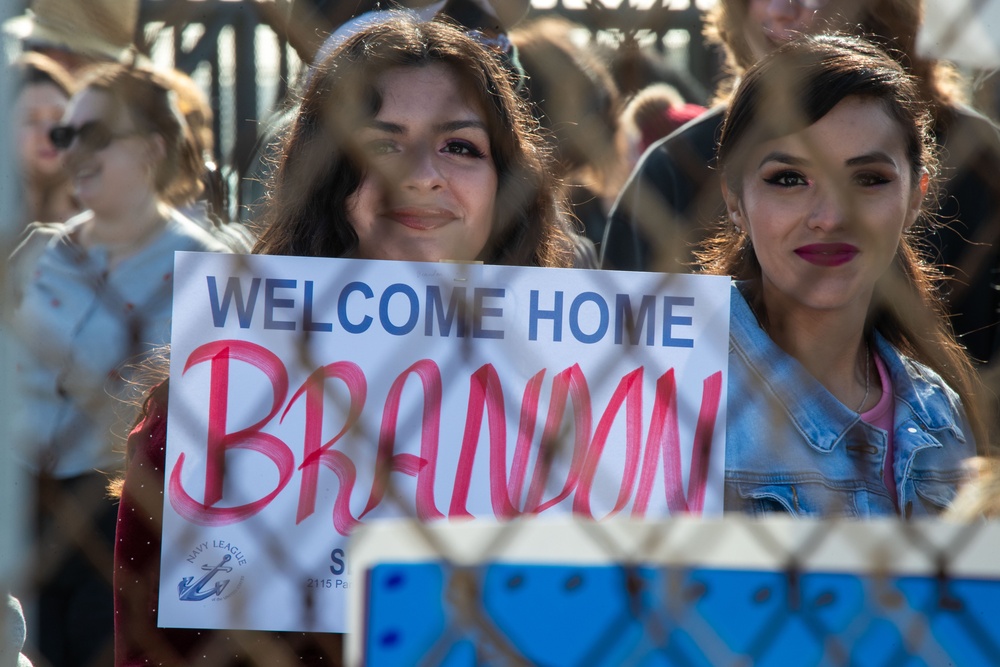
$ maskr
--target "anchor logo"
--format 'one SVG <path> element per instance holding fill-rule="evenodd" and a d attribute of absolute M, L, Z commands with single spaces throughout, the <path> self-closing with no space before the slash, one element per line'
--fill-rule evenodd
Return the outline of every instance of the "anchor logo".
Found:
<path fill-rule="evenodd" d="M 230 581 L 229 579 L 215 582 L 211 590 L 206 591 L 202 590 L 214 576 L 220 572 L 230 573 L 234 568 L 225 565 L 233 557 L 227 553 L 216 566 L 203 565 L 202 570 L 206 570 L 206 574 L 193 584 L 195 577 L 183 577 L 178 584 L 179 599 L 186 601 L 200 601 L 215 596 L 220 596 Z"/>

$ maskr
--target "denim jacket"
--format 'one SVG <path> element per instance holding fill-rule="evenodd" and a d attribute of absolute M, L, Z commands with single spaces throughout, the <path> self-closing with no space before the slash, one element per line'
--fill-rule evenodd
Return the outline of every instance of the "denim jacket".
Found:
<path fill-rule="evenodd" d="M 882 478 L 888 433 L 861 420 L 860 415 L 841 403 L 794 359 L 778 347 L 761 327 L 735 282 L 731 305 L 725 494 L 725 510 L 759 514 L 774 511 L 803 515 L 862 517 L 893 514 L 896 510 Z M 950 503 L 963 476 L 963 460 L 977 453 L 973 437 L 957 394 L 932 370 L 901 354 L 876 331 L 875 346 L 891 377 L 894 395 L 894 456 L 892 461 L 901 515 L 907 517 L 938 513 Z"/>

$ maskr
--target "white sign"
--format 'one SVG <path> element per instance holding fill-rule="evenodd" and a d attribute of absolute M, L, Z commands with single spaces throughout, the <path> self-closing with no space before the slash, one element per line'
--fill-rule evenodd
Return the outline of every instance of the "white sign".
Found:
<path fill-rule="evenodd" d="M 722 514 L 730 285 L 727 277 L 314 258 L 177 253 L 175 273 L 159 621 L 165 627 L 345 632 L 351 565 L 346 536 L 365 521 L 382 517 L 415 517 L 427 520 L 508 520 L 523 515 L 573 514 L 594 519 L 662 517 L 677 513 Z"/>

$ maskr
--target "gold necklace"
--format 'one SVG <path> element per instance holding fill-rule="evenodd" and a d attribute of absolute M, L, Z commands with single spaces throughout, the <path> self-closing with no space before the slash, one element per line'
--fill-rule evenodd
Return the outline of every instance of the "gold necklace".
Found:
<path fill-rule="evenodd" d="M 866 366 L 865 373 L 865 392 L 862 400 L 855 412 L 860 414 L 864 406 L 868 399 L 870 392 L 870 372 L 871 362 L 869 344 L 867 338 L 865 341 L 865 362 Z"/>

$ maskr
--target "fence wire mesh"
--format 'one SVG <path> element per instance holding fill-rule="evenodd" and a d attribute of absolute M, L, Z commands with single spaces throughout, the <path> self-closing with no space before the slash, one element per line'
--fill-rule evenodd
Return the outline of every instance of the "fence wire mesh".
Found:
<path fill-rule="evenodd" d="M 742 575 L 692 567 L 641 568 L 636 557 L 672 540 L 669 523 L 650 531 L 641 545 L 623 545 L 617 532 L 594 525 L 587 528 L 592 546 L 618 567 L 539 569 L 532 565 L 474 565 L 416 519 L 410 488 L 391 475 L 385 502 L 415 521 L 413 529 L 441 561 L 430 574 L 402 569 L 377 570 L 371 577 L 374 610 L 366 633 L 371 664 L 477 665 L 793 665 L 1000 664 L 1000 635 L 996 622 L 1000 596 L 989 579 L 971 581 L 951 571 L 983 534 L 998 545 L 991 524 L 979 523 L 927 531 L 900 525 L 893 533 L 914 557 L 937 566 L 935 577 L 917 581 L 885 574 L 864 580 L 825 578 L 803 566 L 838 524 L 820 523 L 803 528 L 804 539 L 791 551 L 761 525 L 745 524 L 742 537 L 753 549 L 772 553 L 783 570 Z M 15 472 L 21 461 L 3 461 L 4 504 L 1 541 L 24 543 L 23 550 L 0 546 L 0 576 L 24 606 L 28 631 L 25 651 L 37 667 L 70 664 L 82 667 L 112 664 L 114 652 L 110 606 L 114 574 L 114 528 L 119 506 L 102 489 L 120 470 L 103 470 L 74 482 Z M 268 118 L 281 112 L 302 71 L 300 62 L 318 46 L 318 26 L 300 3 L 144 1 L 138 42 L 154 56 L 189 73 L 206 90 L 214 109 L 215 154 L 229 186 L 228 217 L 244 221 L 261 190 L 244 179 L 263 175 L 258 160 Z M 193 633 L 183 654 L 154 633 L 146 646 L 151 665 L 269 666 L 299 664 L 342 664 L 342 637 L 231 630 Z M 601 33 L 603 41 L 634 47 L 623 35 L 656 42 L 662 57 L 665 35 L 686 46 L 687 74 L 706 91 L 713 87 L 721 55 L 702 44 L 698 7 L 604 7 L 589 2 L 577 9 L 558 4 L 552 11 Z M 148 378 L 137 370 L 136 360 L 150 357 L 144 311 L 98 273 L 89 276 L 95 304 L 118 318 L 114 328 L 125 333 L 120 365 L 110 374 L 95 411 L 113 409 L 117 418 L 108 434 L 124 453 L 124 438 L 134 423 Z M 609 127 L 594 116 L 560 121 L 583 129 L 582 138 L 552 133 L 582 154 L 581 161 L 599 166 L 579 177 L 578 187 L 590 186 L 605 215 L 631 164 L 608 165 L 608 153 L 625 140 L 618 134 L 597 140 Z M 664 222 L 674 218 L 654 200 L 640 198 L 641 221 L 649 221 L 653 267 L 673 267 L 688 250 L 690 225 L 666 232 Z M 94 625 L 60 627 L 51 640 L 46 623 L 61 623 L 72 610 L 59 608 L 76 581 L 60 581 L 67 557 L 79 560 L 68 572 L 90 570 L 104 583 L 72 600 Z M 971 271 L 997 272 L 995 228 L 972 240 L 955 265 Z M 532 460 L 570 460 L 574 451 L 573 423 L 565 418 L 554 441 Z M 136 507 L 154 519 L 162 514 L 163 469 L 150 471 L 149 492 L 135 494 Z M 521 522 L 498 530 L 478 557 L 486 564 L 518 541 Z M 996 118 L 998 110 L 990 73 L 972 72 L 979 86 L 971 97 L 985 115 Z M 965 306 L 995 323 L 997 286 L 991 283 Z M 253 548 L 279 559 L 296 548 L 278 534 L 260 533 Z M 18 341 L 5 340 L 7 397 L 16 392 Z M 724 538 L 704 532 L 694 549 L 711 561 L 712 552 L 733 548 Z M 975 155 L 980 139 L 970 135 L 949 147 L 953 160 Z M 17 176 L 3 180 L 3 210 L 18 209 Z M 409 576 L 425 585 L 397 598 L 378 596 Z M 601 470 L 593 488 L 614 495 L 621 483 Z M 441 376 L 454 379 L 471 352 L 461 348 Z M 301 346 L 304 367 L 319 368 L 332 360 L 314 358 L 308 337 Z M 21 231 L 4 227 L 4 258 L 21 242 Z M 994 364 L 980 368 L 990 393 L 1000 386 Z M 316 571 L 298 571 L 289 556 L 286 576 L 303 581 L 316 578 Z M 351 440 L 358 446 L 377 447 L 379 433 L 363 433 Z M 67 653 L 71 644 L 94 644 L 84 661 Z M 555 85 L 568 78 L 556 70 L 535 72 Z M 869 563 L 870 572 L 892 572 L 896 562 Z M 548 613 L 561 618 L 562 626 L 540 631 Z M 6 286 L 18 279 L 18 267 L 7 263 Z M 516 598 L 516 594 L 547 587 L 557 592 Z M 310 590 L 302 601 L 308 612 L 320 590 Z M 548 478 L 547 494 L 558 495 L 562 483 Z M 999 411 L 991 399 L 987 408 L 992 427 Z M 605 371 L 590 381 L 620 382 Z M 135 603 L 149 604 L 149 591 L 143 591 Z M 419 414 L 405 420 L 416 432 Z M 7 433 L 5 455 L 16 447 Z M 982 180 L 995 181 L 996 172 L 981 174 Z M 333 2 L 330 17 L 345 9 Z M 4 334 L 20 328 L 8 320 Z"/>

